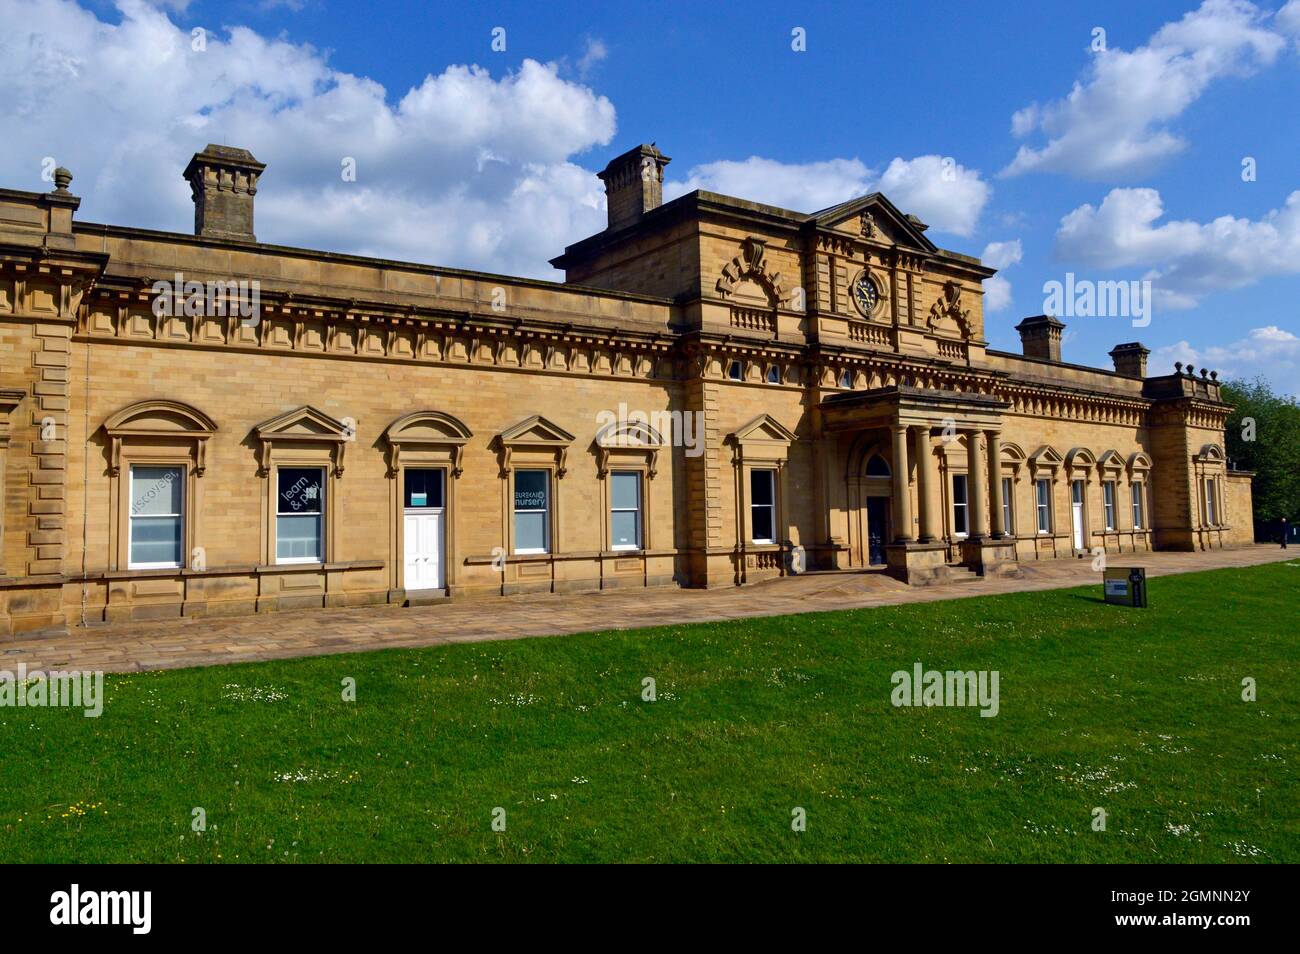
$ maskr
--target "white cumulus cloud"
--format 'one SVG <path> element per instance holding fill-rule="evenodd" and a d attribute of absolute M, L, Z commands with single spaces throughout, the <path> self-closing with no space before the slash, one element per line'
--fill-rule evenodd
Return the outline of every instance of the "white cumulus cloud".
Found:
<path fill-rule="evenodd" d="M 1094 180 L 1138 174 L 1186 147 L 1183 139 L 1169 128 L 1216 80 L 1248 74 L 1273 62 L 1287 42 L 1272 26 L 1267 12 L 1244 0 L 1208 0 L 1178 21 L 1164 24 L 1146 43 L 1130 51 L 1112 47 L 1090 54 L 1094 60 L 1066 97 L 1043 104 L 1033 103 L 1012 117 L 1012 132 L 1020 139 L 1040 132 L 1047 142 L 1039 146 L 1023 145 L 1002 173 L 1009 176 L 1034 171 L 1059 172 Z M 1293 0 L 1278 18 L 1278 26 L 1300 18 Z"/>
<path fill-rule="evenodd" d="M 1300 394 L 1300 337 L 1275 325 L 1253 328 L 1246 337 L 1220 345 L 1194 346 L 1185 340 L 1155 349 L 1151 356 L 1151 371 L 1156 374 L 1173 372 L 1175 361 L 1193 365 L 1198 371 L 1202 367 L 1218 371 L 1220 379 L 1263 377 L 1284 393 Z"/>
<path fill-rule="evenodd" d="M 610 143 L 615 131 L 615 107 L 588 87 L 560 78 L 558 65 L 525 60 L 516 70 L 496 75 L 477 65 L 452 65 L 395 95 L 369 78 L 337 70 L 312 46 L 263 36 L 250 29 L 189 21 L 140 0 L 120 0 L 120 23 L 109 22 L 67 0 L 0 0 L 0 125 L 6 140 L 0 155 L 0 182 L 11 188 L 49 189 L 39 176 L 45 156 L 73 170 L 83 219 L 188 232 L 193 208 L 181 173 L 191 154 L 210 142 L 245 147 L 268 165 L 257 199 L 257 235 L 263 241 L 556 278 L 546 261 L 568 243 L 605 228 L 603 187 L 593 174 L 573 161 L 586 150 Z M 343 181 L 343 160 L 355 160 L 356 182 Z M 585 58 L 594 63 L 599 54 L 589 47 Z"/>
<path fill-rule="evenodd" d="M 965 168 L 949 158 L 926 154 L 912 159 L 894 158 L 879 176 L 858 159 L 835 159 L 805 163 L 786 163 L 753 155 L 744 161 L 722 160 L 690 168 L 685 180 L 668 182 L 664 188 L 667 199 L 699 189 L 721 193 L 801 212 L 810 213 L 876 190 L 883 193 L 904 212 L 916 215 L 937 230 L 964 236 L 972 233 L 992 191 L 978 171 Z"/>
<path fill-rule="evenodd" d="M 1273 210 L 1257 220 L 1224 215 L 1204 223 L 1182 220 L 1157 223 L 1164 213 L 1159 191 L 1146 188 L 1113 188 L 1098 207 L 1086 203 L 1064 216 L 1056 234 L 1056 254 L 1065 260 L 1103 268 L 1143 267 L 1167 306 L 1190 307 L 1209 292 L 1245 287 L 1267 277 L 1300 274 L 1300 191 L 1292 192 L 1281 209 Z"/>
<path fill-rule="evenodd" d="M 981 256 L 983 263 L 993 268 L 1004 269 L 1021 262 L 1023 255 L 1022 245 L 1019 239 L 1002 242 L 994 242 L 987 244 Z M 1012 284 L 1002 273 L 984 281 L 984 310 L 989 313 L 1008 309 L 1013 302 Z"/>

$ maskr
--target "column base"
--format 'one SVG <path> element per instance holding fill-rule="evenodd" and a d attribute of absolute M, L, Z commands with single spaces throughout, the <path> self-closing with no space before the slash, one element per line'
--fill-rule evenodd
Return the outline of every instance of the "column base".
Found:
<path fill-rule="evenodd" d="M 945 581 L 947 574 L 946 556 L 947 548 L 943 542 L 926 543 L 906 542 L 886 545 L 886 573 L 911 585 L 926 585 Z"/>
<path fill-rule="evenodd" d="M 999 538 L 985 537 L 974 540 L 964 540 L 961 545 L 962 563 L 981 576 L 1020 577 L 1021 572 L 1017 558 L 1015 542 L 1012 538 Z"/>

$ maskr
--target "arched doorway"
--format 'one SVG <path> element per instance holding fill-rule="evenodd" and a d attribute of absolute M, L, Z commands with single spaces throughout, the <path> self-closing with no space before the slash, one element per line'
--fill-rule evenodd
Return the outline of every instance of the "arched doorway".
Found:
<path fill-rule="evenodd" d="M 891 526 L 892 466 L 887 444 L 873 434 L 872 439 L 860 441 L 855 453 L 849 454 L 849 470 L 847 476 L 847 496 L 850 513 L 850 565 L 858 567 L 884 566 L 886 562 L 886 545 L 890 542 Z"/>

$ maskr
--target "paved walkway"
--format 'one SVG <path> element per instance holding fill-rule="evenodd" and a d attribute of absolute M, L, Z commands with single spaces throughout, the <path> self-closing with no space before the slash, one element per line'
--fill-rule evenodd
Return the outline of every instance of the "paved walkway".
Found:
<path fill-rule="evenodd" d="M 77 629 L 65 636 L 0 638 L 0 669 L 13 671 L 21 661 L 31 669 L 72 668 L 85 670 L 136 671 L 288 658 L 400 647 L 413 647 L 877 606 L 1101 583 L 1087 559 L 1022 564 L 1022 579 L 993 579 L 911 588 L 878 572 L 817 573 L 737 588 L 709 590 L 657 589 L 560 596 L 525 596 L 412 608 L 391 606 L 285 613 L 224 619 L 183 619 Z M 1225 567 L 1242 567 L 1283 560 L 1300 561 L 1300 550 L 1284 551 L 1273 545 L 1222 551 L 1148 554 L 1131 562 L 1146 566 L 1148 577 Z"/>

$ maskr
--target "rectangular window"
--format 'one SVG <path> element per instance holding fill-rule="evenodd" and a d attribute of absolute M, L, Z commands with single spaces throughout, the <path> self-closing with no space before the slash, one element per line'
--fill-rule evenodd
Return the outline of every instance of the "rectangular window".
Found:
<path fill-rule="evenodd" d="M 1107 481 L 1103 483 L 1103 497 L 1104 509 L 1105 529 L 1109 531 L 1116 529 L 1115 497 L 1115 483 L 1112 481 Z"/>
<path fill-rule="evenodd" d="M 1136 481 L 1132 483 L 1132 501 L 1133 523 L 1134 529 L 1144 529 L 1144 521 L 1143 486 L 1142 481 Z"/>
<path fill-rule="evenodd" d="M 967 481 L 966 475 L 953 475 L 952 480 L 953 510 L 953 523 L 954 535 L 958 537 L 964 537 L 968 535 L 968 514 Z"/>
<path fill-rule="evenodd" d="M 775 470 L 756 469 L 750 471 L 751 542 L 758 544 L 772 544 L 775 539 Z"/>
<path fill-rule="evenodd" d="M 282 467 L 277 470 L 276 559 L 277 564 L 315 563 L 324 561 L 323 526 L 324 470 L 320 468 Z"/>
<path fill-rule="evenodd" d="M 1217 524 L 1217 503 L 1215 489 L 1215 481 L 1211 478 L 1206 478 L 1204 482 L 1205 490 L 1205 504 L 1207 524 L 1212 526 Z"/>
<path fill-rule="evenodd" d="M 514 553 L 519 554 L 535 554 L 548 553 L 550 549 L 549 490 L 549 472 L 545 470 L 516 470 L 514 474 Z"/>
<path fill-rule="evenodd" d="M 1049 534 L 1052 528 L 1051 523 L 1051 485 L 1049 479 L 1040 479 L 1035 482 L 1036 494 L 1037 526 L 1039 534 Z"/>
<path fill-rule="evenodd" d="M 1003 524 L 1004 532 L 1009 535 L 1015 535 L 1014 515 L 1013 478 L 1002 478 L 1002 488 Z"/>
<path fill-rule="evenodd" d="M 616 472 L 610 474 L 610 512 L 611 545 L 613 550 L 633 550 L 641 548 L 641 481 L 639 472 Z"/>
<path fill-rule="evenodd" d="M 182 467 L 132 466 L 130 470 L 130 522 L 128 568 L 180 568 L 183 564 L 184 493 L 185 471 Z"/>
<path fill-rule="evenodd" d="M 405 468 L 404 473 L 404 505 L 406 509 L 440 508 L 444 507 L 444 488 L 443 479 L 444 473 L 441 469 L 429 468 Z"/>

